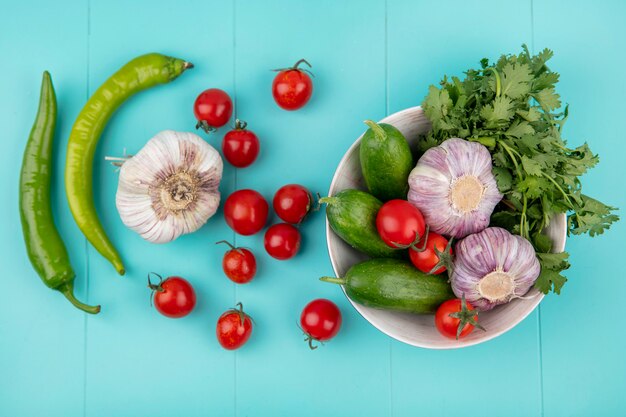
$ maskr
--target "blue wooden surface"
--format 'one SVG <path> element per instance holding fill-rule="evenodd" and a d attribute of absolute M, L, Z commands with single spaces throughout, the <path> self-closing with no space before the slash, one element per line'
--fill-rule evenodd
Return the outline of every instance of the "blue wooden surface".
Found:
<path fill-rule="evenodd" d="M 626 381 L 626 334 L 621 330 L 626 284 L 624 222 L 599 239 L 573 238 L 567 242 L 574 263 L 562 296 L 547 296 L 540 308 L 510 332 L 486 344 L 455 351 L 428 351 L 401 344 L 376 331 L 351 308 L 337 287 L 319 283 L 316 277 L 332 272 L 325 247 L 323 214 L 314 214 L 303 227 L 303 252 L 289 262 L 274 261 L 262 251 L 262 235 L 237 238 L 237 243 L 257 249 L 260 275 L 250 285 L 236 287 L 221 274 L 220 261 L 223 250 L 212 242 L 235 237 L 218 212 L 201 231 L 163 246 L 150 245 L 122 225 L 113 202 L 118 176 L 102 157 L 136 152 L 151 136 L 163 129 L 192 130 L 194 122 L 191 106 L 198 92 L 209 87 L 222 87 L 236 99 L 237 113 L 262 139 L 262 155 L 252 167 L 238 172 L 227 166 L 221 189 L 224 196 L 238 188 L 256 188 L 269 199 L 279 186 L 295 181 L 323 194 L 343 153 L 364 128 L 361 123 L 420 103 L 428 87 L 446 73 L 459 74 L 485 56 L 494 58 L 503 52 L 517 52 L 524 41 L 535 51 L 550 46 L 557 54 L 551 65 L 562 74 L 559 91 L 571 110 L 565 135 L 573 145 L 587 140 L 603 162 L 584 179 L 587 192 L 620 207 L 626 207 L 623 119 L 626 7 L 623 1 L 422 1 L 381 0 L 353 1 L 172 1 L 0 0 L 0 121 L 3 151 L 0 155 L 2 301 L 0 305 L 0 416 L 193 416 L 226 415 L 457 416 L 466 412 L 488 416 L 623 416 Z M 104 132 L 96 163 L 97 205 L 105 226 L 127 261 L 128 273 L 122 278 L 85 242 L 69 214 L 62 184 L 62 169 L 68 132 L 84 101 L 109 74 L 132 57 L 151 50 L 187 58 L 197 67 L 170 85 L 142 93 L 123 106 Z M 17 205 L 17 181 L 22 152 L 35 113 L 42 70 L 51 71 L 59 102 L 54 209 L 78 274 L 76 284 L 79 297 L 104 306 L 100 316 L 86 316 L 43 286 L 31 269 L 22 244 Z M 149 307 L 145 276 L 148 271 L 183 275 L 193 282 L 199 297 L 197 310 L 187 318 L 170 321 Z M 301 112 L 285 112 L 274 106 L 269 89 L 273 74 L 268 69 L 289 65 L 304 56 L 314 64 L 316 93 Z M 344 329 L 334 341 L 310 353 L 295 323 L 302 307 L 316 296 L 336 300 L 344 314 Z M 235 353 L 221 350 L 213 334 L 218 314 L 241 300 L 258 324 L 248 345 Z M 221 133 L 209 140 L 218 145 Z"/>

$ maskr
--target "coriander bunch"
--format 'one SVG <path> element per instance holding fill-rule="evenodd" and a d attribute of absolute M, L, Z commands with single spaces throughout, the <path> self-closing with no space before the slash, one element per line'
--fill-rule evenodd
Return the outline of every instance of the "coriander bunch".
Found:
<path fill-rule="evenodd" d="M 438 87 L 432 85 L 422 105 L 425 113 L 432 123 L 432 129 L 420 143 L 421 151 L 440 144 L 447 139 L 456 137 L 481 143 L 491 151 L 494 165 L 493 171 L 500 191 L 505 195 L 492 217 L 492 225 L 503 227 L 528 239 L 534 246 L 542 267 L 541 274 L 534 285 L 545 294 L 552 290 L 558 294 L 566 280 L 561 272 L 569 267 L 568 253 L 550 254 L 552 242 L 542 232 L 554 214 L 563 212 L 568 214 L 568 233 L 595 236 L 604 232 L 619 217 L 613 212 L 617 209 L 604 204 L 582 193 L 581 176 L 599 162 L 598 156 L 593 154 L 586 143 L 575 148 L 569 148 L 561 135 L 564 124 L 568 117 L 568 106 L 562 109 L 560 97 L 554 89 L 560 75 L 550 70 L 545 63 L 554 55 L 548 48 L 533 57 L 525 45 L 520 55 L 503 55 L 493 65 L 486 59 L 481 60 L 481 68 L 468 70 L 464 79 L 445 76 Z"/>

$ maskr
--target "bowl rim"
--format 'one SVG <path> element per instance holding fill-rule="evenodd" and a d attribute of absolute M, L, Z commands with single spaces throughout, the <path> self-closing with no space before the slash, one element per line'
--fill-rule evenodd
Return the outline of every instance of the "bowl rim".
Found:
<path fill-rule="evenodd" d="M 447 350 L 458 349 L 472 346 L 486 342 L 495 338 L 507 332 L 527 318 L 537 307 L 543 299 L 545 295 L 540 292 L 530 300 L 532 308 L 521 315 L 517 319 L 506 325 L 502 329 L 485 335 L 484 337 L 465 341 L 454 345 L 432 345 L 425 343 L 420 343 L 402 336 L 391 334 L 369 319 L 364 314 L 362 309 L 365 308 L 348 297 L 344 286 L 340 285 L 344 295 L 356 311 L 371 325 L 379 331 L 389 337 L 412 346 L 435 350 Z M 339 167 L 343 166 L 356 147 L 360 145 L 362 134 L 350 145 L 337 165 L 329 187 L 328 196 L 333 195 L 339 179 Z M 327 249 L 334 273 L 338 276 L 338 270 L 335 259 L 331 249 L 331 235 L 334 233 L 330 227 L 327 215 L 325 219 Z M 421 106 L 414 106 L 388 115 L 377 123 L 386 123 L 406 113 L 411 113 L 422 110 Z M 563 243 L 556 249 L 561 252 L 564 250 L 567 230 L 566 225 L 566 217 L 564 213 L 561 213 L 556 216 L 556 220 L 565 225 L 564 230 Z"/>

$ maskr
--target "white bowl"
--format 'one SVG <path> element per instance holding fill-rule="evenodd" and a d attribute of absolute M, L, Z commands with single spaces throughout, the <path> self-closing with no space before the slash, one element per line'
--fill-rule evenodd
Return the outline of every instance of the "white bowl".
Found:
<path fill-rule="evenodd" d="M 355 309 L 375 327 L 387 335 L 405 343 L 415 346 L 434 349 L 452 349 L 474 345 L 493 339 L 514 327 L 533 311 L 543 298 L 543 294 L 533 288 L 523 299 L 517 299 L 487 312 L 481 313 L 480 322 L 488 330 L 484 331 L 476 330 L 466 337 L 458 341 L 442 337 L 435 328 L 433 315 L 418 315 L 375 309 L 358 304 L 349 299 Z M 345 154 L 337 168 L 329 190 L 329 195 L 333 195 L 344 189 L 365 189 L 361 172 L 358 147 L 361 139 L 360 136 Z M 431 127 L 421 107 L 413 107 L 391 115 L 380 121 L 393 125 L 403 133 L 412 149 L 415 149 L 419 136 L 425 134 Z M 330 258 L 335 274 L 340 278 L 355 263 L 367 259 L 366 255 L 360 253 L 341 240 L 330 228 L 326 221 L 327 241 Z M 558 214 L 554 218 L 545 233 L 552 238 L 555 252 L 564 251 L 566 236 L 566 215 Z"/>

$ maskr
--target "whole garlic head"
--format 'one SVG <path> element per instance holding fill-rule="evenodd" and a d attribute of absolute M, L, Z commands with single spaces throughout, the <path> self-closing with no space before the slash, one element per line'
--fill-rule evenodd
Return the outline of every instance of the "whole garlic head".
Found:
<path fill-rule="evenodd" d="M 222 177 L 223 163 L 219 153 L 200 137 L 192 133 L 167 130 L 157 134 L 135 155 L 123 163 L 121 168 L 116 200 L 117 209 L 124 224 L 150 242 L 161 243 L 172 241 L 181 235 L 196 231 L 217 211 L 220 200 L 219 185 Z"/>
<path fill-rule="evenodd" d="M 479 143 L 451 137 L 438 146 L 428 149 L 419 160 L 408 179 L 409 186 L 408 201 L 420 209 L 431 231 L 456 238 L 461 238 L 484 229 L 489 225 L 491 213 L 504 196 L 499 191 L 492 170 L 491 154 L 486 147 Z"/>

